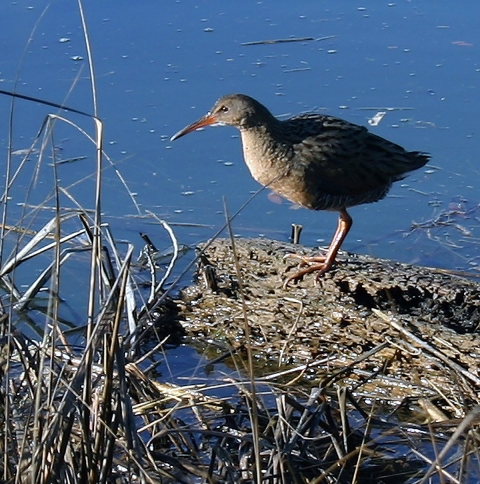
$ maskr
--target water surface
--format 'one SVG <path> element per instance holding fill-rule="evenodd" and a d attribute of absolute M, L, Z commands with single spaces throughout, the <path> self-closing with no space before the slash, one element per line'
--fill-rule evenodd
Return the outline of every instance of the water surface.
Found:
<path fill-rule="evenodd" d="M 174 223 L 206 225 L 177 229 L 182 243 L 193 244 L 212 235 L 224 221 L 223 196 L 232 212 L 241 206 L 258 187 L 243 164 L 238 133 L 232 128 L 207 129 L 171 144 L 169 136 L 207 111 L 219 95 L 239 91 L 256 97 L 280 117 L 313 110 L 336 115 L 363 125 L 380 109 L 388 113 L 374 132 L 412 149 L 431 152 L 433 169 L 426 167 L 395 186 L 385 201 L 352 209 L 355 224 L 343 248 L 403 260 L 464 269 L 479 250 L 470 239 L 448 248 L 443 238 L 466 238 L 454 228 L 436 230 L 432 242 L 424 229 L 405 239 L 398 234 L 409 230 L 413 221 L 425 222 L 458 203 L 459 224 L 475 236 L 479 222 L 462 213 L 478 206 L 478 134 L 473 112 L 479 102 L 478 7 L 474 2 L 458 7 L 455 2 L 377 2 L 374 7 L 353 2 L 297 2 L 275 1 L 230 3 L 177 1 L 132 3 L 106 1 L 85 6 L 98 88 L 99 114 L 106 124 L 106 148 L 142 206 Z M 0 6 L 3 23 L 0 40 L 4 54 L 1 66 L 2 89 L 13 89 L 16 77 L 18 91 L 93 112 L 84 41 L 76 4 L 68 2 L 17 2 Z M 336 215 L 292 209 L 291 203 L 270 198 L 266 189 L 234 221 L 234 232 L 249 236 L 264 235 L 286 241 L 292 222 L 305 226 L 302 240 L 306 245 L 328 244 L 336 223 Z M 124 217 L 137 213 L 112 170 L 105 171 L 104 211 L 122 222 L 118 228 L 134 241 L 140 223 Z M 15 148 L 25 148 L 48 108 L 17 101 L 15 115 Z M 57 137 L 66 157 L 82 155 L 85 148 L 76 133 L 63 128 Z M 63 176 L 75 179 L 93 171 L 91 159 L 68 167 Z M 310 38 L 301 42 L 242 45 L 255 40 Z M 2 143 L 5 148 L 8 99 L 3 97 Z M 159 230 L 146 227 L 161 245 L 165 235 Z"/>

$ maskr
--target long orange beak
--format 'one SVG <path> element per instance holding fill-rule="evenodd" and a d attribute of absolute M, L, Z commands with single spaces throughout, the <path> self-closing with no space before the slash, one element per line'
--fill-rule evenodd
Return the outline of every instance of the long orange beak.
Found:
<path fill-rule="evenodd" d="M 216 117 L 209 113 L 198 120 L 179 131 L 171 137 L 170 141 L 174 141 L 179 138 L 197 129 L 208 126 L 217 124 Z"/>

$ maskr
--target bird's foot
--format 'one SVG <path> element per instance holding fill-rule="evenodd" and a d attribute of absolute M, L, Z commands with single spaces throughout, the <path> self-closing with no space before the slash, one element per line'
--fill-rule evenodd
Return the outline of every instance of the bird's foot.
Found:
<path fill-rule="evenodd" d="M 318 281 L 321 276 L 330 270 L 333 265 L 333 260 L 329 260 L 324 256 L 305 256 L 298 254 L 288 254 L 284 257 L 299 259 L 300 261 L 300 266 L 308 266 L 293 274 L 286 279 L 283 285 L 284 288 L 287 288 L 288 284 L 292 281 L 296 281 L 303 278 L 304 275 L 309 273 L 316 272 L 316 281 Z"/>
<path fill-rule="evenodd" d="M 284 256 L 284 259 L 291 258 L 296 259 L 300 261 L 300 266 L 304 266 L 307 265 L 309 266 L 314 265 L 318 263 L 325 263 L 326 259 L 326 256 L 308 256 L 300 254 L 293 253 L 289 253 Z"/>

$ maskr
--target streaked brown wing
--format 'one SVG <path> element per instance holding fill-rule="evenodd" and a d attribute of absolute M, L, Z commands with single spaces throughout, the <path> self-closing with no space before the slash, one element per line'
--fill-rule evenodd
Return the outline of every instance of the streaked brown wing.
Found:
<path fill-rule="evenodd" d="M 293 118 L 285 122 L 285 131 L 290 132 L 290 141 L 295 152 L 295 162 L 303 164 L 307 177 L 308 185 L 327 194 L 355 197 L 389 188 L 391 183 L 402 178 L 407 173 L 425 164 L 429 157 L 421 153 L 408 152 L 398 145 L 371 133 L 365 128 L 331 116 L 313 115 L 306 115 Z"/>

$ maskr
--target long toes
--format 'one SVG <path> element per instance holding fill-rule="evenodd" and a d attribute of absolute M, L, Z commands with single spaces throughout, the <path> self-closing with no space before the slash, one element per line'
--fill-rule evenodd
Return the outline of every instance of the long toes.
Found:
<path fill-rule="evenodd" d="M 314 264 L 323 263 L 327 260 L 325 256 L 306 256 L 301 254 L 289 253 L 290 254 L 286 254 L 283 258 L 285 259 L 290 258 L 299 260 L 301 265 L 310 265 Z"/>
<path fill-rule="evenodd" d="M 322 275 L 330 270 L 333 264 L 331 263 L 310 263 L 307 267 L 293 274 L 286 279 L 284 283 L 283 287 L 286 288 L 290 282 L 295 281 L 302 279 L 304 275 L 314 272 L 317 272 L 316 277 L 316 281 L 318 281 Z"/>

